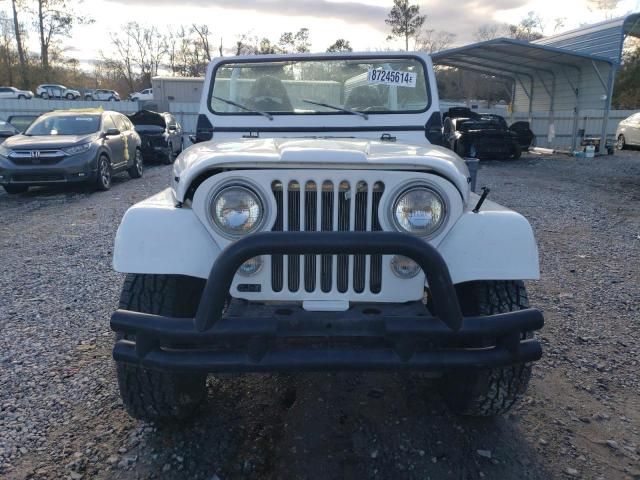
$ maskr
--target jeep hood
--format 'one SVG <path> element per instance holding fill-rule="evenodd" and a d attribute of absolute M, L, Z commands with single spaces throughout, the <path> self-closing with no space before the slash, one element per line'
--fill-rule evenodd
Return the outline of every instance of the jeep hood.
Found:
<path fill-rule="evenodd" d="M 182 153 L 174 164 L 173 187 L 176 200 L 183 202 L 189 186 L 195 179 L 208 170 L 246 168 L 259 169 L 276 168 L 299 169 L 325 168 L 329 169 L 406 170 L 411 171 L 432 172 L 446 178 L 454 184 L 459 191 L 465 204 L 469 195 L 469 173 L 464 161 L 449 150 L 431 145 L 424 146 L 353 139 L 325 138 L 294 138 L 290 139 L 247 139 L 225 142 L 210 141 L 196 144 Z"/>

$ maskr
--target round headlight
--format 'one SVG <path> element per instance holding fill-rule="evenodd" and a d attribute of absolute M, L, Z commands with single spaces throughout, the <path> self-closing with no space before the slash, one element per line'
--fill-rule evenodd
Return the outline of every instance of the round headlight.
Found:
<path fill-rule="evenodd" d="M 420 266 L 412 260 L 403 256 L 397 255 L 392 257 L 390 265 L 393 273 L 397 276 L 402 279 L 410 279 L 416 276 L 421 270 Z"/>
<path fill-rule="evenodd" d="M 242 186 L 229 186 L 218 192 L 213 198 L 210 207 L 210 212 L 213 220 L 216 226 L 224 236 L 236 237 L 251 233 L 258 229 L 262 223 L 264 211 L 262 203 L 259 196 L 251 190 Z"/>
<path fill-rule="evenodd" d="M 407 232 L 421 236 L 428 236 L 437 231 L 444 221 L 445 217 L 445 205 L 441 196 L 433 190 L 429 188 L 420 186 L 409 189 L 400 194 L 393 206 L 392 217 L 397 227 Z"/>
<path fill-rule="evenodd" d="M 261 269 L 263 264 L 262 257 L 258 256 L 250 259 L 243 263 L 238 270 L 238 273 L 243 276 L 251 276 L 257 274 Z"/>

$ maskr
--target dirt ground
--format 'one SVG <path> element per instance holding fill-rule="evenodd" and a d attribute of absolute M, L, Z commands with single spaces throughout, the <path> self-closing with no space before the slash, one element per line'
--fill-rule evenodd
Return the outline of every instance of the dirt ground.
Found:
<path fill-rule="evenodd" d="M 113 237 L 125 208 L 168 185 L 171 167 L 150 167 L 142 180 L 119 179 L 108 193 L 94 193 L 81 189 L 39 189 L 16 197 L 0 193 L 0 282 L 3 286 L 0 305 L 0 478 L 7 479 L 284 479 L 548 479 L 553 478 L 640 479 L 640 193 L 640 151 L 593 159 L 554 158 L 526 156 L 517 161 L 482 163 L 478 184 L 491 186 L 490 198 L 524 214 L 531 221 L 539 244 L 542 280 L 527 283 L 531 305 L 544 310 L 546 325 L 540 334 L 545 354 L 536 365 L 527 396 L 507 415 L 493 419 L 471 419 L 451 415 L 431 382 L 412 374 L 355 373 L 278 375 L 250 375 L 208 379 L 209 400 L 192 422 L 169 428 L 134 421 L 124 412 L 115 383 L 109 315 L 116 307 L 123 276 L 110 271 Z"/>

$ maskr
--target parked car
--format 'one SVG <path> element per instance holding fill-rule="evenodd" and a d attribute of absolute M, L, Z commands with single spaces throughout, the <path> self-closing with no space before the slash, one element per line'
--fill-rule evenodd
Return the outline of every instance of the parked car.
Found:
<path fill-rule="evenodd" d="M 7 118 L 7 122 L 14 126 L 21 134 L 41 115 L 29 114 L 19 114 L 17 115 L 12 115 Z"/>
<path fill-rule="evenodd" d="M 14 126 L 4 120 L 0 120 L 0 143 L 4 142 L 8 138 L 17 134 L 20 133 Z"/>
<path fill-rule="evenodd" d="M 127 117 L 117 112 L 81 110 L 79 111 L 54 111 L 41 116 L 22 134 L 11 137 L 0 146 L 0 183 L 8 193 L 15 194 L 27 191 L 30 186 L 42 186 L 55 184 L 88 183 L 100 190 L 110 189 L 113 175 L 126 171 L 132 179 L 141 177 L 143 172 L 143 163 L 140 145 L 140 139 Z"/>
<path fill-rule="evenodd" d="M 32 91 L 24 90 L 17 89 L 16 87 L 0 87 L 0 99 L 30 99 L 34 96 Z"/>
<path fill-rule="evenodd" d="M 129 95 L 130 100 L 133 101 L 144 101 L 153 100 L 153 90 L 152 88 L 148 88 L 143 90 L 139 92 L 134 92 Z"/>
<path fill-rule="evenodd" d="M 56 98 L 71 100 L 75 100 L 81 97 L 80 91 L 67 88 L 63 85 L 55 84 L 42 84 L 37 87 L 35 95 L 43 99 Z"/>
<path fill-rule="evenodd" d="M 165 164 L 173 163 L 175 159 L 183 149 L 183 132 L 180 123 L 176 120 L 174 116 L 167 112 L 163 113 L 159 113 L 147 110 L 142 110 L 128 116 L 140 136 L 142 144 L 142 152 L 145 159 L 161 160 Z"/>
<path fill-rule="evenodd" d="M 85 93 L 85 100 L 94 101 L 120 101 L 119 93 L 113 90 L 99 89 L 89 91 Z"/>
<path fill-rule="evenodd" d="M 443 130 L 445 141 L 452 150 L 462 157 L 469 157 L 483 159 L 518 159 L 521 154 L 521 148 L 518 142 L 518 135 L 510 130 L 504 118 L 498 115 L 490 114 L 480 114 L 464 107 L 451 107 L 444 121 Z"/>
<path fill-rule="evenodd" d="M 619 123 L 616 132 L 616 138 L 617 140 L 616 147 L 621 150 L 629 146 L 640 146 L 640 112 L 632 115 Z"/>
<path fill-rule="evenodd" d="M 524 393 L 531 374 L 531 363 L 541 358 L 541 344 L 532 336 L 543 324 L 542 312 L 529 308 L 523 279 L 539 278 L 538 252 L 531 227 L 524 217 L 471 191 L 471 172 L 455 152 L 430 144 L 427 135 L 443 137 L 437 87 L 430 57 L 426 53 L 346 52 L 328 56 L 307 54 L 218 58 L 208 69 L 200 107 L 197 143 L 180 155 L 174 165 L 169 188 L 131 207 L 124 215 L 115 239 L 113 268 L 126 274 L 118 309 L 110 320 L 117 339 L 113 353 L 123 405 L 132 416 L 160 422 L 192 415 L 206 396 L 206 373 L 357 370 L 426 371 L 436 377 L 446 404 L 460 414 L 487 416 L 506 412 Z M 335 79 L 327 86 L 326 71 Z"/>

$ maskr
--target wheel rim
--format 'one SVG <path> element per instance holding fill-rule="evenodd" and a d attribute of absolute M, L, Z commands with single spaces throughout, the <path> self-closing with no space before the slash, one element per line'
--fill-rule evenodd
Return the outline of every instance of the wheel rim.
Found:
<path fill-rule="evenodd" d="M 106 159 L 102 159 L 100 165 L 100 176 L 102 184 L 102 185 L 106 187 L 110 185 L 111 175 L 110 169 L 108 163 Z"/>
<path fill-rule="evenodd" d="M 141 154 L 139 150 L 136 150 L 135 162 L 136 166 L 137 173 L 142 176 L 143 170 L 143 164 Z"/>

